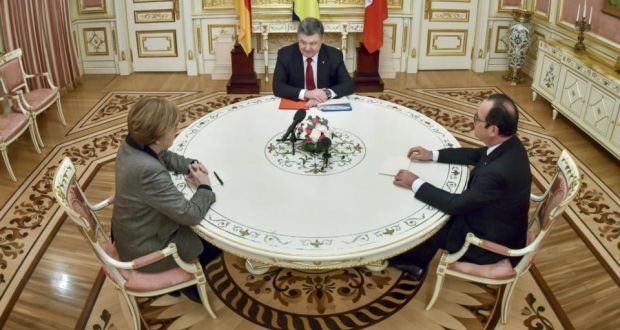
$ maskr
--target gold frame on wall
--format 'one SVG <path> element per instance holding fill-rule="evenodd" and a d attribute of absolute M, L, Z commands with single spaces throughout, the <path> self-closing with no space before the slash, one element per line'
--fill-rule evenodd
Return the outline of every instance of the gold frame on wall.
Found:
<path fill-rule="evenodd" d="M 87 56 L 107 56 L 110 54 L 109 49 L 107 31 L 106 27 L 93 27 L 89 28 L 83 28 L 82 31 L 84 51 Z M 88 32 L 103 32 L 103 42 L 100 44 L 105 46 L 105 52 L 94 52 L 90 51 L 88 46 L 90 43 L 88 40 Z"/>
<path fill-rule="evenodd" d="M 604 12 L 606 14 L 616 17 L 620 17 L 620 5 L 616 6 L 612 5 L 610 2 L 610 0 L 604 0 L 602 12 Z"/>
<path fill-rule="evenodd" d="M 534 0 L 533 2 L 532 9 L 534 16 L 546 21 L 549 21 L 553 2 L 550 0 L 549 5 L 548 12 L 546 13 L 542 11 L 536 9 L 537 1 L 539 0 Z"/>
<path fill-rule="evenodd" d="M 426 55 L 427 57 L 440 56 L 462 56 L 466 55 L 467 51 L 468 31 L 467 29 L 429 29 L 427 33 L 427 42 Z M 446 52 L 439 50 L 433 53 L 431 46 L 440 35 L 433 36 L 433 33 L 434 32 L 444 33 L 447 32 L 462 33 L 462 38 L 457 34 L 453 35 L 459 39 L 461 43 L 461 47 L 459 47 L 463 50 L 459 53 L 455 52 Z M 435 38 L 431 38 L 432 36 Z"/>
<path fill-rule="evenodd" d="M 506 30 L 506 34 L 510 26 L 504 25 L 498 25 L 497 28 L 495 42 L 494 53 L 499 54 L 508 52 L 508 46 L 507 44 L 505 49 L 501 49 L 499 48 L 502 37 L 501 36 L 500 30 Z"/>
<path fill-rule="evenodd" d="M 504 6 L 503 2 L 505 1 L 503 0 L 498 0 L 498 7 L 497 11 L 499 12 L 506 13 L 510 13 L 515 9 L 520 9 L 524 8 L 525 4 L 526 4 L 526 0 L 521 0 L 521 5 L 517 6 Z"/>
<path fill-rule="evenodd" d="M 84 5 L 83 0 L 79 0 L 77 1 L 78 7 L 78 13 L 81 14 L 90 14 L 105 13 L 107 12 L 106 8 L 106 4 L 107 0 L 101 0 L 100 2 L 101 6 L 97 7 L 84 7 Z"/>
<path fill-rule="evenodd" d="M 149 58 L 172 57 L 178 57 L 177 39 L 176 34 L 176 29 L 171 29 L 169 30 L 143 30 L 135 31 L 136 41 L 137 45 L 138 57 L 143 58 Z M 171 41 L 171 49 L 169 50 L 174 50 L 174 54 L 164 55 L 152 55 L 144 54 L 142 51 L 141 36 L 143 35 L 157 33 L 171 33 L 172 38 Z"/>
<path fill-rule="evenodd" d="M 154 23 L 175 22 L 175 14 L 173 9 L 151 9 L 147 10 L 134 10 L 134 23 L 137 24 Z M 168 12 L 171 14 L 171 18 L 168 20 L 159 20 L 143 21 L 139 21 L 138 16 L 139 14 L 150 13 L 166 13 L 164 12 Z"/>

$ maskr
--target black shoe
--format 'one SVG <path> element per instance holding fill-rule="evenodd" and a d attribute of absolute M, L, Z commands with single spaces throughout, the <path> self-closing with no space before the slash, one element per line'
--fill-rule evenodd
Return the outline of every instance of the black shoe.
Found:
<path fill-rule="evenodd" d="M 403 272 L 405 277 L 407 278 L 415 281 L 419 281 L 423 279 L 425 275 L 426 271 L 426 269 L 417 266 L 412 264 L 406 264 L 396 263 L 390 262 L 390 266 L 399 270 Z"/>

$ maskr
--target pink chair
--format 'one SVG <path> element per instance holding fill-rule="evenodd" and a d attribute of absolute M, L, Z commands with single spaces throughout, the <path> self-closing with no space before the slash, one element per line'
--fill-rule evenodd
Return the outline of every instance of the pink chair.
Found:
<path fill-rule="evenodd" d="M 36 127 L 34 123 L 34 117 L 28 112 L 24 110 L 19 112 L 10 112 L 6 114 L 0 114 L 0 151 L 9 175 L 13 181 L 17 181 L 9 161 L 7 150 L 8 146 L 19 137 L 28 129 L 29 129 L 34 146 L 37 153 L 41 153 L 37 140 L 38 133 L 36 131 Z M 12 96 L 6 96 L 11 101 L 14 97 Z M 0 96 L 0 103 L 5 99 Z"/>
<path fill-rule="evenodd" d="M 210 316 L 215 319 L 216 317 L 210 306 L 206 292 L 206 279 L 200 262 L 187 263 L 178 256 L 176 245 L 172 243 L 162 250 L 155 251 L 149 254 L 128 262 L 119 261 L 117 250 L 103 229 L 95 212 L 113 203 L 113 196 L 95 205 L 90 204 L 86 199 L 77 181 L 75 168 L 70 159 L 65 158 L 60 165 L 54 178 L 53 189 L 57 201 L 76 225 L 101 263 L 108 278 L 116 287 L 127 303 L 132 320 L 133 328 L 137 330 L 141 329 L 139 309 L 135 297 L 149 297 L 169 293 L 193 285 L 197 285 L 202 302 Z M 179 267 L 158 273 L 149 273 L 141 272 L 136 269 L 156 262 L 167 257 L 173 257 Z"/>
<path fill-rule="evenodd" d="M 445 274 L 476 282 L 492 285 L 505 285 L 504 290 L 501 290 L 502 296 L 501 322 L 505 324 L 507 320 L 511 297 L 514 291 L 517 281 L 530 267 L 534 257 L 547 233 L 552 225 L 578 193 L 581 180 L 579 169 L 568 153 L 564 149 L 557 162 L 558 170 L 547 190 L 540 196 L 531 194 L 531 200 L 538 203 L 536 210 L 529 222 L 528 238 L 527 246 L 521 249 L 511 249 L 496 243 L 478 238 L 472 233 L 468 233 L 463 247 L 458 251 L 451 254 L 443 252 L 436 272 L 437 276 L 433 294 L 425 309 L 431 309 L 437 298 L 442 287 Z M 479 265 L 471 263 L 458 261 L 472 244 L 484 249 L 509 257 L 522 257 L 519 263 L 513 268 L 508 259 L 503 259 L 492 265 Z"/>
<path fill-rule="evenodd" d="M 0 57 L 0 84 L 5 95 L 13 95 L 17 97 L 16 108 L 28 111 L 32 113 L 34 117 L 35 131 L 39 132 L 36 121 L 36 116 L 49 108 L 55 103 L 62 123 L 67 126 L 61 106 L 59 88 L 54 85 L 49 72 L 38 73 L 34 74 L 26 74 L 23 67 L 21 49 L 15 49 L 5 54 Z M 28 86 L 26 79 L 30 79 L 35 77 L 45 77 L 49 88 L 42 88 L 31 90 Z M 36 135 L 41 148 L 44 146 L 39 134 Z"/>

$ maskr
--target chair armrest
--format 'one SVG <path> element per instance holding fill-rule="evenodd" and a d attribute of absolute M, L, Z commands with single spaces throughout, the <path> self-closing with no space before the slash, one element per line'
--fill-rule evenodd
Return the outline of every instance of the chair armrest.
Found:
<path fill-rule="evenodd" d="M 23 91 L 19 90 L 8 93 L 6 96 L 12 98 L 19 109 L 23 113 L 28 116 L 33 116 L 32 113 L 32 109 L 25 99 Z"/>
<path fill-rule="evenodd" d="M 47 82 L 50 86 L 50 88 L 55 89 L 56 89 L 56 87 L 51 79 L 49 72 L 43 72 L 39 73 L 29 74 L 24 74 L 24 76 L 28 79 L 34 78 L 37 77 L 46 77 Z"/>
<path fill-rule="evenodd" d="M 96 212 L 114 203 L 114 195 L 113 195 L 108 198 L 98 203 L 93 205 L 89 205 L 90 209 L 95 212 Z"/>
<path fill-rule="evenodd" d="M 167 247 L 161 250 L 158 250 L 128 262 L 122 262 L 110 257 L 100 246 L 96 247 L 103 252 L 107 258 L 106 262 L 110 264 L 114 267 L 122 269 L 126 269 L 131 270 L 143 267 L 152 264 L 161 260 L 171 255 L 178 257 L 177 249 L 175 243 L 170 243 Z"/>
<path fill-rule="evenodd" d="M 509 257 L 517 257 L 522 256 L 532 251 L 536 245 L 537 241 L 539 241 L 539 237 L 533 242 L 529 245 L 521 249 L 511 249 L 500 244 L 487 240 L 480 239 L 471 232 L 467 234 L 465 242 L 459 251 L 455 252 L 456 253 L 447 254 L 446 259 L 446 263 L 453 263 L 459 260 L 467 251 L 470 245 L 474 245 L 486 250 L 502 255 Z"/>
<path fill-rule="evenodd" d="M 521 249 L 512 249 L 505 246 L 488 240 L 484 240 L 477 237 L 472 233 L 468 233 L 466 239 L 470 244 L 473 244 L 483 249 L 502 255 L 509 257 L 515 257 L 522 256 L 532 251 L 536 245 L 535 242 L 539 241 L 539 237 L 533 242 L 529 245 Z"/>

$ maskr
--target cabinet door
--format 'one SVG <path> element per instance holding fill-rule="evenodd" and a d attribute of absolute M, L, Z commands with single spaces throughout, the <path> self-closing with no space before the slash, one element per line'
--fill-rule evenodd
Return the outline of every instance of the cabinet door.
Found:
<path fill-rule="evenodd" d="M 603 138 L 607 137 L 612 127 L 612 121 L 616 118 L 617 112 L 615 98 L 604 92 L 595 85 L 592 85 L 589 95 L 588 101 L 583 120 L 587 130 L 592 134 L 594 134 Z"/>
<path fill-rule="evenodd" d="M 576 119 L 580 118 L 586 102 L 586 96 L 588 83 L 570 70 L 566 70 L 565 77 L 562 82 L 560 102 L 562 112 L 566 111 L 565 115 L 574 117 Z"/>
<path fill-rule="evenodd" d="M 546 53 L 541 51 L 539 53 L 538 60 L 542 62 L 541 67 L 535 78 L 534 84 L 536 85 L 538 92 L 550 101 L 555 99 L 556 92 L 559 78 L 560 74 L 560 69 L 561 67 L 558 61 L 557 61 L 551 57 Z"/>

